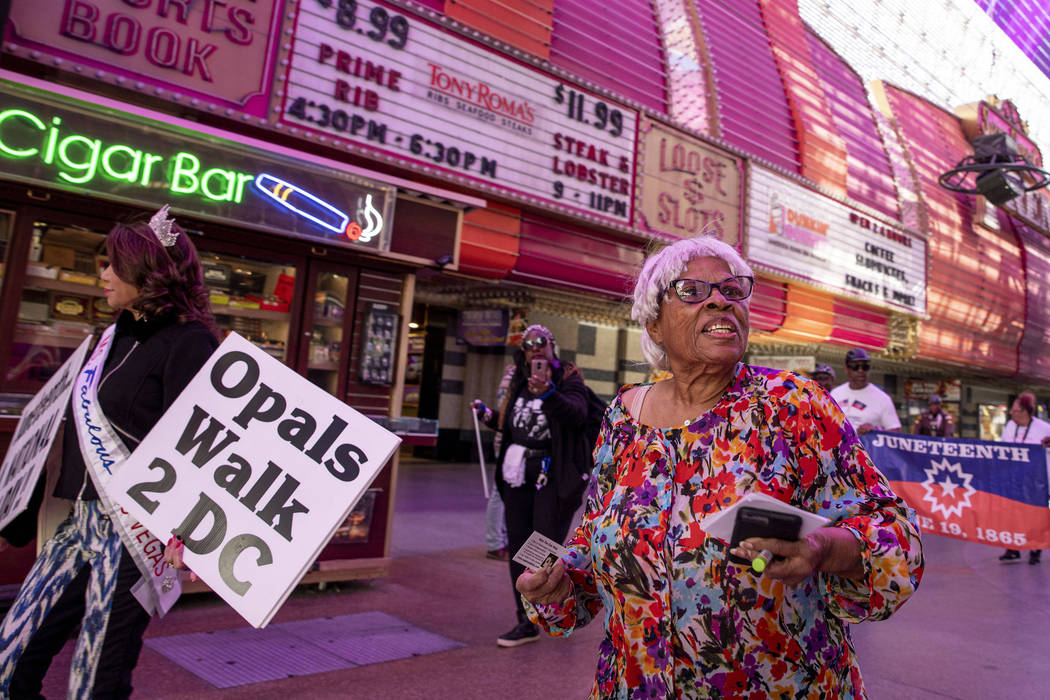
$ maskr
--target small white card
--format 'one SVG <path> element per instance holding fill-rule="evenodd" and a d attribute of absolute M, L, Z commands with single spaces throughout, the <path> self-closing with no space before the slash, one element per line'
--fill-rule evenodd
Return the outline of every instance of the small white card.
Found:
<path fill-rule="evenodd" d="M 514 561 L 535 571 L 542 569 L 553 567 L 560 557 L 567 552 L 566 548 L 555 541 L 548 538 L 539 533 L 534 531 L 523 545 L 513 557 Z"/>
<path fill-rule="evenodd" d="M 733 528 L 738 508 L 744 506 L 752 506 L 783 513 L 792 513 L 800 516 L 802 520 L 799 538 L 804 537 L 814 531 L 827 525 L 830 521 L 826 517 L 800 509 L 760 492 L 752 492 L 747 494 L 731 506 L 701 520 L 699 524 L 700 528 L 709 535 L 727 543 L 731 541 Z"/>

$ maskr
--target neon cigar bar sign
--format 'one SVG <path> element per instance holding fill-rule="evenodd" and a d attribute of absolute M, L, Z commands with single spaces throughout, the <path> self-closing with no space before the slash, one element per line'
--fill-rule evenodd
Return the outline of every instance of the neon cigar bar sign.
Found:
<path fill-rule="evenodd" d="M 151 207 L 169 203 L 176 209 L 198 217 L 348 247 L 387 251 L 395 189 L 341 171 L 285 158 L 243 144 L 125 115 L 110 115 L 80 103 L 51 101 L 0 89 L 0 175 L 9 179 Z"/>

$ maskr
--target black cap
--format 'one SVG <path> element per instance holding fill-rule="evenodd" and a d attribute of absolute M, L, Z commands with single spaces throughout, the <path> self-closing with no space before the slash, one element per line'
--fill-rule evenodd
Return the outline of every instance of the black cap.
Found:
<path fill-rule="evenodd" d="M 865 361 L 870 362 L 871 360 L 869 353 L 864 348 L 853 348 L 848 351 L 846 355 L 845 362 L 847 363 L 861 361 Z"/>
<path fill-rule="evenodd" d="M 835 378 L 835 373 L 832 367 L 826 364 L 816 364 L 815 368 L 813 371 L 813 375 L 822 374 L 826 374 L 830 376 L 833 381 Z"/>

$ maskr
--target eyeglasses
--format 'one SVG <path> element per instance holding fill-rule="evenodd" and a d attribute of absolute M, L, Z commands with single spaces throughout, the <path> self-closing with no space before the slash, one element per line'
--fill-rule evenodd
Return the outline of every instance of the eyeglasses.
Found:
<path fill-rule="evenodd" d="M 521 347 L 525 350 L 537 349 L 545 347 L 549 340 L 544 336 L 539 336 L 530 340 L 524 340 Z"/>
<path fill-rule="evenodd" d="M 866 371 L 870 370 L 871 366 L 870 362 L 858 362 L 856 363 L 850 363 L 846 365 L 847 369 L 854 371 Z"/>
<path fill-rule="evenodd" d="M 753 290 L 753 278 L 748 276 L 733 276 L 716 283 L 710 283 L 705 281 L 687 278 L 674 279 L 668 286 L 668 292 L 672 289 L 681 301 L 693 304 L 702 302 L 708 299 L 717 288 L 725 299 L 731 301 L 740 301 L 749 297 Z"/>

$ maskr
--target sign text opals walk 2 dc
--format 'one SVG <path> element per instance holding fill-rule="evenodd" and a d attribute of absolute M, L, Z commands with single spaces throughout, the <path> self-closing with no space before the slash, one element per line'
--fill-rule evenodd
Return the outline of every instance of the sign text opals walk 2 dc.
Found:
<path fill-rule="evenodd" d="M 231 333 L 113 478 L 111 497 L 156 533 L 176 533 L 185 540 L 185 563 L 256 628 L 266 625 L 399 445 L 400 439 L 321 389 L 236 334 Z"/>

